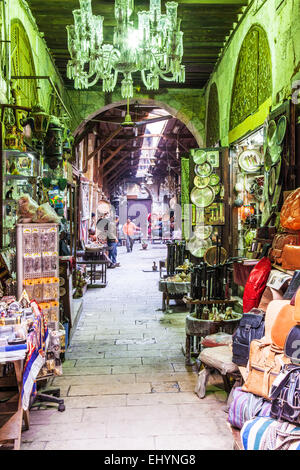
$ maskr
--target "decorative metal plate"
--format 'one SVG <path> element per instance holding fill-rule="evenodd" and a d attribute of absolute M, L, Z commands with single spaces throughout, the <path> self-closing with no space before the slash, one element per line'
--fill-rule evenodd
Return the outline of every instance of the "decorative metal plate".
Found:
<path fill-rule="evenodd" d="M 215 174 L 213 174 L 210 176 L 210 180 L 209 183 L 211 186 L 215 186 L 219 184 L 220 180 L 220 179 L 219 175 Z"/>
<path fill-rule="evenodd" d="M 239 164 L 242 170 L 247 173 L 256 173 L 260 168 L 262 164 L 262 158 L 259 152 L 255 150 L 247 150 L 243 152 L 242 152 L 239 157 Z"/>
<path fill-rule="evenodd" d="M 197 175 L 201 177 L 208 177 L 211 175 L 212 171 L 212 166 L 207 162 L 201 165 L 196 165 L 195 167 L 195 171 L 196 175 Z"/>
<path fill-rule="evenodd" d="M 201 165 L 205 163 L 207 159 L 207 155 L 205 151 L 200 149 L 196 150 L 195 149 L 193 159 L 196 164 Z"/>
<path fill-rule="evenodd" d="M 208 249 L 212 246 L 212 242 L 209 238 L 205 240 L 197 238 L 198 237 L 194 237 L 188 242 L 187 247 L 188 251 L 189 250 L 192 255 L 198 258 L 202 258 Z"/>
<path fill-rule="evenodd" d="M 193 204 L 197 207 L 203 208 L 207 207 L 211 205 L 215 198 L 215 193 L 212 187 L 208 186 L 202 189 L 194 188 L 193 189 L 191 193 L 191 200 Z"/>
<path fill-rule="evenodd" d="M 287 124 L 287 120 L 286 116 L 281 116 L 277 124 L 276 139 L 276 141 L 277 145 L 281 145 L 284 139 L 286 132 Z"/>
<path fill-rule="evenodd" d="M 201 189 L 202 189 L 209 185 L 210 181 L 210 179 L 209 177 L 205 177 L 195 176 L 194 180 L 194 184 L 196 188 Z"/>

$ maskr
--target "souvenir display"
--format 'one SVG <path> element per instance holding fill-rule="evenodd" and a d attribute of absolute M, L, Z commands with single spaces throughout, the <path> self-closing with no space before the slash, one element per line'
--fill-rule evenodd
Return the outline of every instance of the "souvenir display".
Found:
<path fill-rule="evenodd" d="M 205 209 L 205 224 L 214 226 L 217 225 L 224 225 L 225 221 L 225 215 L 224 204 L 222 203 L 214 203 Z"/>

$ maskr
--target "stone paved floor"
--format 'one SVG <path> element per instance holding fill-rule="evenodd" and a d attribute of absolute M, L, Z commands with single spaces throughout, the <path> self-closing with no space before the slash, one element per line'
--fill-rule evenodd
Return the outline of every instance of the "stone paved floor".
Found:
<path fill-rule="evenodd" d="M 118 258 L 122 267 L 108 271 L 109 282 L 107 288 L 89 290 L 84 298 L 84 309 L 71 343 L 63 369 L 63 376 L 54 379 L 53 384 L 60 387 L 66 406 L 66 411 L 61 413 L 54 409 L 32 409 L 30 413 L 31 423 L 30 429 L 22 434 L 22 449 L 69 450 L 93 449 L 116 450 L 190 450 L 232 449 L 232 440 L 226 424 L 227 415 L 223 412 L 225 393 L 214 386 L 210 386 L 206 398 L 201 401 L 194 392 L 197 376 L 191 369 L 186 367 L 181 349 L 185 339 L 184 331 L 186 311 L 166 314 L 161 311 L 161 294 L 158 290 L 159 273 L 143 272 L 152 268 L 153 262 L 166 257 L 166 248 L 156 244 L 144 252 L 137 243 L 132 254 L 126 254 L 124 248 L 120 248 Z"/>

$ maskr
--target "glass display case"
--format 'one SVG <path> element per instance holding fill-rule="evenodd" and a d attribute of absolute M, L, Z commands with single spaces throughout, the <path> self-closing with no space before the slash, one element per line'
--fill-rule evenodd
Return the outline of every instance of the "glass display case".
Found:
<path fill-rule="evenodd" d="M 16 150 L 2 150 L 2 175 L 3 181 L 1 206 L 2 204 L 2 249 L 14 245 L 14 232 L 17 220 L 17 200 L 24 194 L 28 194 L 35 200 L 37 196 L 37 179 L 40 175 L 40 163 L 37 154 L 29 152 L 23 152 Z"/>
<path fill-rule="evenodd" d="M 267 220 L 268 215 L 264 193 L 266 185 L 264 171 L 264 133 L 262 127 L 246 137 L 232 145 L 230 153 L 232 165 L 231 171 L 233 192 L 233 206 L 234 246 L 237 247 L 237 252 L 233 255 L 249 258 L 255 257 L 252 248 L 256 235 L 257 228 L 264 225 Z"/>

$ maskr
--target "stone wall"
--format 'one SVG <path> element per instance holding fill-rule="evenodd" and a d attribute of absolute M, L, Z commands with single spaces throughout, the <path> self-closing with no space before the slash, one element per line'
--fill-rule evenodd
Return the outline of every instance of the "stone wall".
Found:
<path fill-rule="evenodd" d="M 246 35 L 253 25 L 260 25 L 267 34 L 271 54 L 272 68 L 272 107 L 274 108 L 289 98 L 293 94 L 292 85 L 295 81 L 300 79 L 300 0 L 256 0 L 249 2 L 250 8 L 238 26 L 233 37 L 226 47 L 225 51 L 206 88 L 206 103 L 208 99 L 210 87 L 215 82 L 218 89 L 220 113 L 220 136 L 222 145 L 228 145 L 229 123 L 232 91 L 236 66 L 240 49 Z"/>

